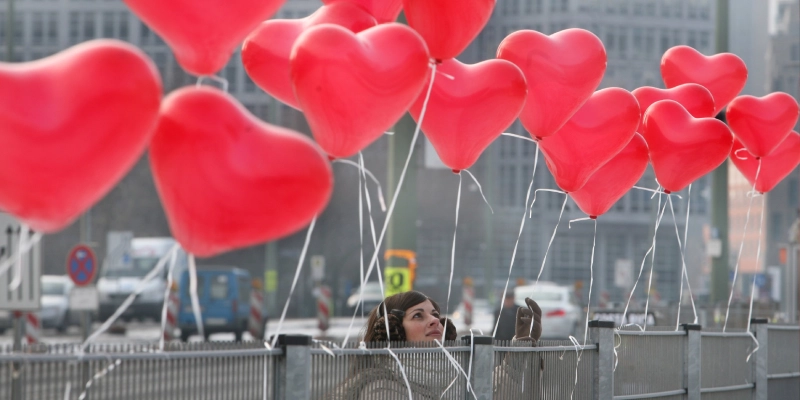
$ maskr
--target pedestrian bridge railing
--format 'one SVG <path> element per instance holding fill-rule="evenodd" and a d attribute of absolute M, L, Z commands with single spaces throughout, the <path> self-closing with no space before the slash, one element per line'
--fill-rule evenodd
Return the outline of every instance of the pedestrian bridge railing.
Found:
<path fill-rule="evenodd" d="M 13 400 L 144 399 L 322 399 L 384 400 L 409 398 L 409 388 L 414 399 L 703 399 L 800 399 L 800 327 L 772 325 L 754 319 L 751 331 L 704 331 L 697 325 L 682 325 L 681 329 L 657 327 L 615 329 L 609 321 L 591 321 L 585 346 L 582 337 L 575 341 L 540 341 L 536 347 L 525 341 L 495 341 L 486 336 L 467 336 L 443 343 L 410 343 L 372 344 L 350 343 L 343 347 L 336 343 L 316 341 L 307 336 L 283 335 L 274 349 L 264 342 L 222 343 L 166 343 L 162 349 L 158 344 L 96 344 L 83 348 L 77 344 L 28 346 L 16 351 L 0 347 L 0 398 Z"/>

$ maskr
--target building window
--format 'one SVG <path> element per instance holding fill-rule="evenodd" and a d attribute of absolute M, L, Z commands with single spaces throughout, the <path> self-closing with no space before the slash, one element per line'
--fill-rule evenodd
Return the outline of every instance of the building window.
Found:
<path fill-rule="evenodd" d="M 69 15 L 69 38 L 71 44 L 77 44 L 80 40 L 80 13 L 72 11 Z"/>
<path fill-rule="evenodd" d="M 44 40 L 44 36 L 45 26 L 44 13 L 40 12 L 33 12 L 32 15 L 32 45 L 39 45 L 43 44 Z"/>
<path fill-rule="evenodd" d="M 129 40 L 129 21 L 127 12 L 122 12 L 118 15 L 119 19 L 119 38 L 123 40 Z"/>
<path fill-rule="evenodd" d="M 95 38 L 96 34 L 95 27 L 95 12 L 85 12 L 83 18 L 84 18 L 83 23 L 83 40 L 87 40 Z"/>
<path fill-rule="evenodd" d="M 225 68 L 224 75 L 225 78 L 228 82 L 228 91 L 231 93 L 235 93 L 238 91 L 237 78 L 237 67 L 235 61 L 239 59 L 236 55 L 233 56 Z"/>
<path fill-rule="evenodd" d="M 695 49 L 698 49 L 698 45 L 697 34 L 695 31 L 689 29 L 688 34 L 688 39 L 687 43 L 689 47 L 691 47 Z"/>
<path fill-rule="evenodd" d="M 47 28 L 47 32 L 48 44 L 53 45 L 58 43 L 58 12 L 49 12 L 48 15 Z"/>
<path fill-rule="evenodd" d="M 656 51 L 655 42 L 655 31 L 651 29 L 646 30 L 645 43 L 645 52 L 648 57 L 653 55 Z"/>
<path fill-rule="evenodd" d="M 114 26 L 115 28 L 114 19 L 114 12 L 103 12 L 102 22 L 103 26 L 102 37 L 107 38 L 111 38 L 115 37 Z"/>
<path fill-rule="evenodd" d="M 627 58 L 627 49 L 628 45 L 627 41 L 628 37 L 626 28 L 621 28 L 618 37 L 618 44 L 620 56 L 623 60 Z"/>
<path fill-rule="evenodd" d="M 796 173 L 789 176 L 788 183 L 787 193 L 788 197 L 788 203 L 790 208 L 794 209 L 800 207 L 800 200 L 798 190 L 798 182 Z"/>
<path fill-rule="evenodd" d="M 141 23 L 140 32 L 140 43 L 144 45 L 150 44 L 152 35 L 151 31 L 147 25 L 143 23 Z"/>
<path fill-rule="evenodd" d="M 662 54 L 669 50 L 670 46 L 670 32 L 667 30 L 662 30 L 660 38 L 660 51 Z"/>
<path fill-rule="evenodd" d="M 635 57 L 637 57 L 642 54 L 645 53 L 645 49 L 643 47 L 642 28 L 633 28 L 633 39 L 632 37 L 633 53 Z"/>
<path fill-rule="evenodd" d="M 799 61 L 800 59 L 800 44 L 794 43 L 796 44 L 792 44 L 791 49 L 791 60 L 794 61 Z"/>
<path fill-rule="evenodd" d="M 710 52 L 710 33 L 708 32 L 701 32 L 700 35 L 699 47 L 697 50 L 701 52 Z"/>
<path fill-rule="evenodd" d="M 23 16 L 20 12 L 15 16 L 14 35 L 14 41 L 16 45 L 23 45 L 24 31 L 25 19 L 24 21 Z M 21 56 L 17 53 L 18 60 Z"/>

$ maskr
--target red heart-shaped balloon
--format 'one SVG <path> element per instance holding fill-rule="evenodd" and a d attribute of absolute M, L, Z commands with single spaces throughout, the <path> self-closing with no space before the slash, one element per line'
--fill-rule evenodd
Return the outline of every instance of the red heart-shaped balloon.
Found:
<path fill-rule="evenodd" d="M 315 13 L 303 19 L 291 20 L 285 20 L 275 19 L 264 22 L 245 39 L 242 49 L 242 59 L 245 70 L 257 85 L 271 95 L 286 104 L 294 108 L 299 109 L 290 78 L 290 56 L 292 48 L 297 38 L 302 32 L 310 27 L 325 23 L 330 23 L 342 26 L 355 33 L 376 25 L 378 21 L 359 6 L 349 2 L 337 2 L 319 8 Z"/>
<path fill-rule="evenodd" d="M 312 141 L 300 133 L 262 122 L 253 116 L 230 95 L 209 87 L 186 87 L 172 93 L 164 99 L 156 132 L 150 148 L 150 158 L 156 185 L 173 235 L 189 253 L 205 257 L 279 238 L 295 232 L 308 224 L 312 218 L 323 210 L 332 192 L 332 170 L 324 155 Z"/>
<path fill-rule="evenodd" d="M 601 41 L 591 32 L 581 29 L 568 29 L 549 36 L 530 30 L 523 30 L 512 33 L 502 41 L 498 49 L 497 58 L 509 60 L 519 66 L 525 75 L 529 90 L 526 102 L 520 117 L 521 122 L 532 137 L 540 139 L 554 134 L 592 95 L 602 80 L 606 67 L 606 53 Z"/>
<path fill-rule="evenodd" d="M 556 134 L 540 140 L 540 146 L 549 169 L 559 187 L 566 192 L 571 193 L 581 189 L 592 174 L 617 154 L 628 144 L 635 133 L 640 115 L 639 105 L 632 94 L 620 88 L 607 88 L 594 93 L 590 98 Z"/>
<path fill-rule="evenodd" d="M 713 95 L 704 87 L 700 85 L 692 83 L 688 83 L 669 89 L 663 89 L 652 87 L 642 87 L 635 89 L 632 93 L 636 98 L 642 111 L 642 119 L 649 106 L 658 101 L 663 100 L 674 100 L 683 106 L 690 114 L 696 118 L 700 118 L 715 117 Z M 641 129 L 641 119 L 638 130 Z"/>
<path fill-rule="evenodd" d="M 667 193 L 680 191 L 694 181 L 721 165 L 727 157 L 733 144 L 733 137 L 728 127 L 721 121 L 714 118 L 694 118 L 677 102 L 670 100 L 662 100 L 651 105 L 645 114 L 641 132 L 648 144 L 650 157 L 658 183 L 664 188 Z"/>
<path fill-rule="evenodd" d="M 395 21 L 400 13 L 402 8 L 402 0 L 322 0 L 323 3 L 328 4 L 332 4 L 346 2 L 351 2 L 360 6 L 372 15 L 381 24 Z"/>
<path fill-rule="evenodd" d="M 460 54 L 477 36 L 489 20 L 497 0 L 403 0 L 403 9 L 409 26 L 416 30 L 425 40 L 431 57 L 441 61 L 454 58 Z"/>
<path fill-rule="evenodd" d="M 224 67 L 235 50 L 246 36 L 262 22 L 274 14 L 286 0 L 204 0 L 200 2 L 193 0 L 124 0 L 128 7 L 169 45 L 181 67 L 191 74 L 200 75 L 213 75 Z"/>
<path fill-rule="evenodd" d="M 409 27 L 394 22 L 377 26 L 355 34 L 340 26 L 325 24 L 310 28 L 297 39 L 291 58 L 291 77 L 299 105 L 304 112 L 315 139 L 329 156 L 339 158 L 352 156 L 383 135 L 406 111 L 420 93 L 428 72 L 428 54 L 421 37 Z"/>
<path fill-rule="evenodd" d="M 65 227 L 105 195 L 133 166 L 144 151 L 152 135 L 162 95 L 161 81 L 155 66 L 142 51 L 131 45 L 115 40 L 93 40 L 75 46 L 52 56 L 36 61 L 18 64 L 0 63 L 0 178 L 0 209 L 10 213 L 37 231 L 51 233 Z"/>
<path fill-rule="evenodd" d="M 645 141 L 641 135 L 635 134 L 626 147 L 593 174 L 582 188 L 570 194 L 572 198 L 581 210 L 593 219 L 605 213 L 637 183 L 644 173 L 649 162 L 648 149 Z"/>
<path fill-rule="evenodd" d="M 431 142 L 437 153 L 445 165 L 456 171 L 468 168 L 473 165 L 487 146 L 514 122 L 524 104 L 527 88 L 523 74 L 516 65 L 504 60 L 489 60 L 472 65 L 467 65 L 453 59 L 442 62 L 437 70 L 452 77 L 452 79 L 439 76 L 435 80 L 430 96 L 422 126 L 422 130 Z M 409 111 L 414 119 L 418 120 L 427 93 L 423 92 Z"/>
<path fill-rule="evenodd" d="M 756 191 L 763 194 L 770 191 L 796 168 L 800 163 L 800 135 L 796 132 L 791 132 L 775 149 L 771 154 L 760 158 L 761 168 L 759 172 L 758 167 L 759 160 L 753 155 L 748 153 L 745 147 L 739 140 L 735 140 L 730 156 L 733 163 L 753 186 L 758 171 L 758 182 L 754 185 Z"/>
<path fill-rule="evenodd" d="M 789 135 L 796 123 L 800 114 L 800 109 L 796 100 L 790 95 L 780 92 L 776 92 L 760 98 L 747 95 L 735 98 L 729 105 L 726 115 L 728 124 L 735 136 L 754 157 L 764 157 L 768 155 Z"/>
<path fill-rule="evenodd" d="M 714 115 L 718 114 L 727 104 L 737 96 L 745 86 L 748 73 L 746 65 L 742 59 L 731 53 L 722 53 L 708 57 L 690 47 L 681 45 L 670 48 L 662 57 L 661 64 L 661 74 L 667 88 L 671 88 L 688 83 L 694 83 L 702 85 L 710 91 L 714 99 L 715 104 Z"/>

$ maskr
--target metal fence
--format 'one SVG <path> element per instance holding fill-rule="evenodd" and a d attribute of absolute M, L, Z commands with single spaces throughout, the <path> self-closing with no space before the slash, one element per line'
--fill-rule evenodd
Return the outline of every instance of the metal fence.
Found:
<path fill-rule="evenodd" d="M 13 400 L 84 399 L 279 399 L 374 400 L 408 399 L 410 390 L 414 399 L 648 399 L 800 399 L 800 327 L 754 323 L 752 332 L 702 331 L 698 325 L 684 325 L 680 328 L 615 329 L 610 322 L 592 321 L 586 346 L 568 341 L 540 341 L 535 348 L 530 341 L 495 341 L 485 336 L 467 336 L 441 344 L 421 343 L 364 344 L 352 343 L 342 348 L 333 343 L 313 341 L 309 336 L 281 336 L 276 349 L 268 349 L 263 342 L 227 343 L 168 343 L 163 350 L 154 345 L 93 345 L 83 350 L 77 345 L 39 345 L 12 352 L 10 348 L 0 348 L 0 398 Z"/>

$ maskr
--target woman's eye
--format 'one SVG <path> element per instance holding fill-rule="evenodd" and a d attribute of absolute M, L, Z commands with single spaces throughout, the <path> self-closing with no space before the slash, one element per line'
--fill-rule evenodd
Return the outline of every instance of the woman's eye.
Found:
<path fill-rule="evenodd" d="M 415 314 L 414 314 L 412 318 L 421 318 L 421 314 L 419 313 Z"/>

